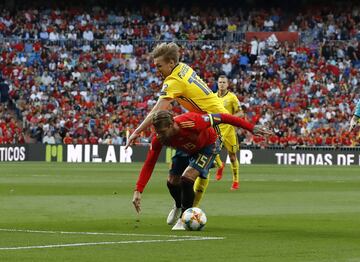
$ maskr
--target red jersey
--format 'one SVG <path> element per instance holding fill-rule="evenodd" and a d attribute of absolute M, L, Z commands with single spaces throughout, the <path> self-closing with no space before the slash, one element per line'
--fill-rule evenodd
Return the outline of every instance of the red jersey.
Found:
<path fill-rule="evenodd" d="M 172 138 L 168 146 L 181 150 L 191 155 L 196 153 L 206 146 L 213 144 L 217 138 L 217 133 L 212 127 L 213 125 L 222 123 L 231 124 L 235 126 L 244 128 L 250 131 L 253 131 L 254 125 L 240 118 L 227 114 L 202 114 L 191 112 L 174 117 L 174 122 L 177 123 L 180 128 L 179 132 Z M 151 176 L 153 170 L 163 145 L 154 134 L 148 154 L 136 184 L 136 190 L 142 192 Z"/>
<path fill-rule="evenodd" d="M 189 112 L 190 113 L 183 114 L 174 118 L 174 122 L 177 123 L 180 128 L 179 132 L 172 139 L 170 143 L 165 145 L 175 148 L 185 152 L 191 155 L 197 152 L 206 146 L 212 144 L 216 141 L 217 137 L 217 133 L 212 127 L 209 115 L 202 115 L 197 113 Z M 159 148 L 161 149 L 162 145 L 155 135 L 152 141 L 152 148 Z"/>
<path fill-rule="evenodd" d="M 71 137 L 64 137 L 63 142 L 65 144 L 72 144 L 73 142 L 73 138 Z"/>

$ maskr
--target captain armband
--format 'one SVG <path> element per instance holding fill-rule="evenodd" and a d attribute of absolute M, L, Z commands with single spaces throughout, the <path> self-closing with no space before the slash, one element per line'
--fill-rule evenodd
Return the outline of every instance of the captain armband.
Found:
<path fill-rule="evenodd" d="M 212 126 L 217 125 L 222 123 L 221 115 L 219 114 L 209 114 L 210 120 L 210 122 Z"/>

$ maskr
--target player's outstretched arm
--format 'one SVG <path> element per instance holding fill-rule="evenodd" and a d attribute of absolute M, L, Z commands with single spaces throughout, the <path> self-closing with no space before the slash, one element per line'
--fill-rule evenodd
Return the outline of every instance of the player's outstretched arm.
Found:
<path fill-rule="evenodd" d="M 170 99 L 168 99 L 160 98 L 157 102 L 153 108 L 143 121 L 129 137 L 129 138 L 126 144 L 125 149 L 129 147 L 130 145 L 134 143 L 136 139 L 140 136 L 141 132 L 143 131 L 151 125 L 151 120 L 154 113 L 160 110 L 167 110 L 169 107 L 172 100 Z"/>
<path fill-rule="evenodd" d="M 134 206 L 137 213 L 140 213 L 141 209 L 141 195 L 147 184 L 153 172 L 153 170 L 158 159 L 159 155 L 161 151 L 162 145 L 157 139 L 155 136 L 152 140 L 151 146 L 139 175 L 138 178 L 134 192 L 132 202 Z"/>
<path fill-rule="evenodd" d="M 220 123 L 229 124 L 238 127 L 240 127 L 249 131 L 256 135 L 270 135 L 274 134 L 273 131 L 272 131 L 264 126 L 259 125 L 255 125 L 249 122 L 242 118 L 229 114 L 219 113 L 221 114 L 211 114 L 211 117 L 213 124 L 222 124 Z"/>

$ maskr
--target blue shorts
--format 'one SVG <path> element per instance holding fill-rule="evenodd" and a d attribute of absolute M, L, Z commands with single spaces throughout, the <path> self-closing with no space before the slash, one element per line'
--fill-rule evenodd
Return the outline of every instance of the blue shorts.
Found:
<path fill-rule="evenodd" d="M 360 100 L 359 100 L 356 106 L 355 112 L 354 115 L 358 117 L 360 117 Z"/>
<path fill-rule="evenodd" d="M 201 178 L 207 178 L 209 170 L 212 166 L 216 156 L 220 152 L 221 144 L 220 140 L 217 139 L 215 143 L 207 146 L 203 148 L 198 152 L 192 155 L 190 155 L 180 150 L 176 150 L 175 154 L 172 158 L 172 163 L 171 168 L 169 172 L 172 175 L 181 176 L 185 170 L 188 166 L 192 167 L 198 171 L 199 171 Z"/>

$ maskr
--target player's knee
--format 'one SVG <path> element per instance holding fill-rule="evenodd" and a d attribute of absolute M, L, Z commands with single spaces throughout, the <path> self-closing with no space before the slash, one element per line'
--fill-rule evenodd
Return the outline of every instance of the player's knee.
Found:
<path fill-rule="evenodd" d="M 196 181 L 195 180 L 193 177 L 189 176 L 188 176 L 185 174 L 181 176 L 181 183 L 187 183 L 192 184 Z"/>
<path fill-rule="evenodd" d="M 167 183 L 173 185 L 179 185 L 181 181 L 181 176 L 169 175 L 168 178 Z"/>
<path fill-rule="evenodd" d="M 182 175 L 182 177 L 184 177 L 190 180 L 195 181 L 198 176 L 200 175 L 199 171 L 194 168 L 190 167 L 185 170 L 185 171 Z"/>

